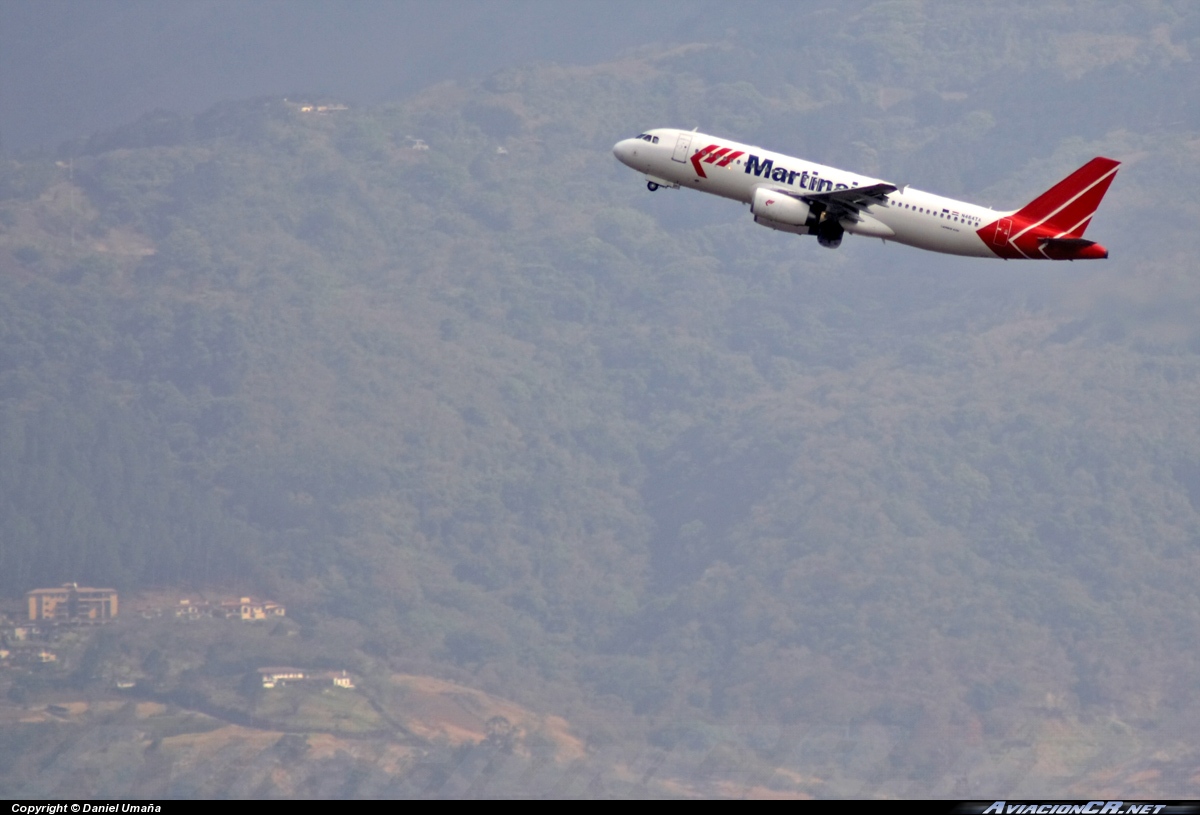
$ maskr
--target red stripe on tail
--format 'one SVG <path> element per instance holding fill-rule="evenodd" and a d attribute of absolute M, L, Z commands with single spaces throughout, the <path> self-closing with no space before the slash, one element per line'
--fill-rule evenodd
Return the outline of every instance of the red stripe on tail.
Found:
<path fill-rule="evenodd" d="M 1026 225 L 1038 227 L 1040 231 L 1050 231 L 1065 237 L 1081 237 L 1084 229 L 1097 208 L 1115 176 L 1119 162 L 1108 158 L 1098 157 L 1093 159 L 1014 214 L 1014 220 L 1022 220 Z"/>

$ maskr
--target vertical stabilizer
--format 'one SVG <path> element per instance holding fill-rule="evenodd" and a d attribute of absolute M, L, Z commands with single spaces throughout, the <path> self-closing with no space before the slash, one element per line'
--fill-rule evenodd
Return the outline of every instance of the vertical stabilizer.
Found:
<path fill-rule="evenodd" d="M 1096 157 L 1017 211 L 985 225 L 976 232 L 997 256 L 1007 259 L 1040 259 L 1068 260 L 1105 258 L 1109 255 L 1105 247 L 1082 238 L 1084 233 L 1115 176 L 1120 163 L 1112 158 Z"/>
<path fill-rule="evenodd" d="M 1040 232 L 1051 232 L 1054 238 L 1081 238 L 1085 230 L 1114 178 L 1120 162 L 1105 157 L 1096 157 L 1015 213 L 1013 218 L 1023 220 L 1028 228 L 1035 228 Z"/>

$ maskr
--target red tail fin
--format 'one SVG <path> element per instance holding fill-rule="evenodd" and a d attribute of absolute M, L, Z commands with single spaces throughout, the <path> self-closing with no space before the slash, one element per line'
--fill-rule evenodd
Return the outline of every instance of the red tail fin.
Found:
<path fill-rule="evenodd" d="M 1013 217 L 1022 219 L 1038 232 L 1051 233 L 1053 237 L 1072 238 L 1081 238 L 1086 228 L 1115 176 L 1119 162 L 1108 158 L 1096 157 L 1018 211 Z"/>

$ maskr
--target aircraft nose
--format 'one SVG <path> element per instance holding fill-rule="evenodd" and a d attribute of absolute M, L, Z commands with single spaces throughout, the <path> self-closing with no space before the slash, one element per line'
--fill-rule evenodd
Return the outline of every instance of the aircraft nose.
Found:
<path fill-rule="evenodd" d="M 613 148 L 613 153 L 615 157 L 625 165 L 630 165 L 636 149 L 635 143 L 637 139 L 626 139 L 617 143 Z"/>

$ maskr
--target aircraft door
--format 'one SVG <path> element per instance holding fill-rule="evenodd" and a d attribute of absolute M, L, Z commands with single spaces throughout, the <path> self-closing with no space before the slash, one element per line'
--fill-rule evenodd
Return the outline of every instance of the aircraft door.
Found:
<path fill-rule="evenodd" d="M 692 133 L 684 133 L 679 136 L 672 158 L 675 162 L 686 163 L 688 159 L 688 152 L 692 138 Z"/>
<path fill-rule="evenodd" d="M 1011 228 L 1011 219 L 1001 219 L 996 222 L 995 232 L 993 239 L 993 244 L 997 246 L 1005 245 L 1008 241 Z"/>

